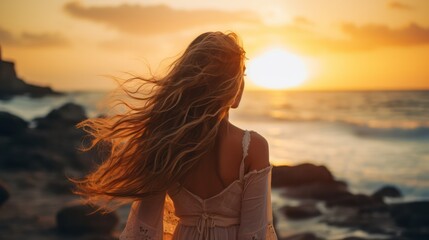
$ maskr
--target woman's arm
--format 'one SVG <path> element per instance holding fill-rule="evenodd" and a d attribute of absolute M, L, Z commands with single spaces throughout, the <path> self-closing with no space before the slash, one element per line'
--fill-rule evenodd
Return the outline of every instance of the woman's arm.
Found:
<path fill-rule="evenodd" d="M 240 226 L 238 239 L 243 240 L 272 239 L 277 239 L 272 224 L 271 196 L 271 166 L 269 160 L 269 152 L 268 141 L 257 133 L 252 135 L 251 145 L 249 147 L 249 153 L 246 159 L 249 171 L 244 178 L 244 186 L 242 202 Z"/>
<path fill-rule="evenodd" d="M 160 192 L 160 193 L 146 197 L 140 200 L 136 201 L 132 203 L 130 211 L 125 228 L 122 232 L 119 237 L 120 240 L 133 239 L 142 239 L 163 240 L 163 215 L 166 192 Z"/>

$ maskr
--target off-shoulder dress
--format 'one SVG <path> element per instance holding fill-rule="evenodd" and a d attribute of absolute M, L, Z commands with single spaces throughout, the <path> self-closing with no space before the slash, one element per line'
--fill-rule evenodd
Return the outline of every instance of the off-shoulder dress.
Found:
<path fill-rule="evenodd" d="M 174 225 L 173 240 L 253 240 L 262 239 L 273 240 L 277 239 L 272 220 L 271 195 L 271 165 L 263 169 L 250 171 L 245 174 L 244 165 L 244 160 L 248 154 L 248 150 L 250 142 L 251 131 L 245 129 L 242 141 L 243 155 L 240 166 L 239 178 L 233 182 L 216 195 L 206 199 L 202 199 L 178 183 L 171 187 L 168 191 L 139 200 L 132 203 L 126 225 L 120 235 L 119 240 L 131 239 L 140 240 L 162 240 L 166 226 L 164 210 L 166 195 L 170 197 L 174 205 L 174 213 L 178 218 L 178 223 Z"/>

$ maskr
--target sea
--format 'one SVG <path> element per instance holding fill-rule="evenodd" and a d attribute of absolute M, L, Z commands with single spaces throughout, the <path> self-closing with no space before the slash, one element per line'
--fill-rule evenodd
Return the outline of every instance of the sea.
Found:
<path fill-rule="evenodd" d="M 270 160 L 273 165 L 296 165 L 302 163 L 310 163 L 327 166 L 336 178 L 347 182 L 352 192 L 370 194 L 384 185 L 393 185 L 398 187 L 404 195 L 403 201 L 411 201 L 429 198 L 429 91 L 245 91 L 239 108 L 230 110 L 230 119 L 233 124 L 244 129 L 254 130 L 265 137 L 269 141 Z M 0 111 L 8 111 L 29 121 L 44 115 L 67 102 L 73 102 L 84 106 L 89 117 L 94 117 L 103 112 L 102 102 L 106 100 L 109 92 L 67 92 L 63 95 L 34 98 L 22 96 L 0 101 Z"/>

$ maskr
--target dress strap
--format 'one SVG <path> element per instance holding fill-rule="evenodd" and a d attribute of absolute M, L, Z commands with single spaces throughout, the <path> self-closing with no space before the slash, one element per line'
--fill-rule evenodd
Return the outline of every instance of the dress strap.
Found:
<path fill-rule="evenodd" d="M 250 131 L 245 129 L 242 141 L 243 156 L 240 165 L 239 173 L 240 175 L 240 180 L 242 180 L 244 176 L 244 170 L 245 172 L 244 165 L 244 160 L 245 158 L 248 154 L 248 150 L 250 142 Z"/>

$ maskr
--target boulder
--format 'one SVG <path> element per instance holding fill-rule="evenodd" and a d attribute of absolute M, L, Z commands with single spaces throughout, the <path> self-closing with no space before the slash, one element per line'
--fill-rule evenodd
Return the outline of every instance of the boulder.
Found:
<path fill-rule="evenodd" d="M 359 208 L 367 208 L 372 207 L 385 206 L 385 204 L 383 200 L 362 194 L 353 194 L 339 198 L 327 201 L 326 204 L 327 207 L 340 207 Z"/>
<path fill-rule="evenodd" d="M 364 231 L 368 233 L 379 234 L 393 235 L 398 236 L 400 231 L 388 213 L 361 213 L 360 209 L 354 208 L 338 208 L 333 210 L 328 214 L 321 218 L 321 222 L 325 223 L 329 225 L 338 227 L 354 229 L 358 229 Z"/>
<path fill-rule="evenodd" d="M 15 170 L 44 170 L 55 171 L 62 170 L 64 167 L 66 162 L 63 156 L 51 151 L 48 149 L 42 149 L 38 148 L 34 149 L 28 149 L 17 147 L 12 147 L 2 151 L 2 156 L 0 159 L 0 166 L 2 169 Z"/>
<path fill-rule="evenodd" d="M 20 133 L 24 132 L 27 128 L 29 123 L 19 117 L 16 116 L 7 112 L 0 111 L 0 135 L 9 136 L 13 136 Z"/>
<path fill-rule="evenodd" d="M 61 234 L 65 234 L 72 235 L 78 235 L 92 233 L 110 235 L 118 223 L 119 219 L 116 213 L 112 212 L 105 214 L 98 212 L 94 212 L 95 208 L 88 205 L 74 205 L 62 209 L 56 214 L 57 228 Z"/>
<path fill-rule="evenodd" d="M 66 103 L 58 108 L 54 109 L 50 112 L 44 117 L 35 119 L 37 127 L 37 129 L 53 129 L 62 128 L 60 129 L 69 128 L 75 128 L 75 125 L 81 121 L 85 120 L 87 117 L 85 111 L 83 107 L 77 104 L 73 103 Z"/>
<path fill-rule="evenodd" d="M 321 213 L 314 204 L 302 204 L 304 205 L 294 206 L 286 206 L 280 209 L 280 211 L 284 213 L 288 218 L 288 219 L 295 220 L 299 220 L 311 218 L 321 215 Z"/>
<path fill-rule="evenodd" d="M 400 239 L 401 240 L 428 240 L 429 238 L 429 229 L 425 228 L 416 228 L 412 229 L 406 229 L 402 231 L 401 236 L 405 237 Z"/>
<path fill-rule="evenodd" d="M 342 182 L 335 182 L 331 183 L 316 183 L 295 187 L 286 188 L 283 195 L 290 198 L 301 199 L 310 199 L 327 201 L 345 197 L 353 195 L 347 190 L 346 184 Z"/>
<path fill-rule="evenodd" d="M 0 206 L 1 206 L 8 200 L 10 196 L 9 192 L 4 185 L 0 182 Z"/>
<path fill-rule="evenodd" d="M 389 211 L 391 215 L 394 219 L 397 225 L 406 228 L 427 228 L 429 231 L 429 201 L 416 201 L 418 202 L 401 203 L 389 205 Z"/>
<path fill-rule="evenodd" d="M 314 234 L 313 233 L 305 232 L 306 233 L 302 233 L 296 234 L 279 239 L 281 240 L 323 240 L 323 238 L 321 238 Z"/>
<path fill-rule="evenodd" d="M 72 194 L 72 189 L 74 188 L 74 184 L 70 181 L 64 176 L 60 177 L 56 177 L 58 178 L 51 180 L 46 184 L 45 189 L 49 192 L 60 195 L 63 195 Z"/>
<path fill-rule="evenodd" d="M 106 144 L 88 152 L 82 152 L 77 149 L 83 144 L 85 132 L 75 127 L 76 123 L 85 119 L 86 117 L 82 107 L 78 105 L 70 103 L 52 111 L 45 117 L 36 120 L 40 125 L 36 128 L 28 128 L 20 134 L 13 135 L 13 138 L 0 136 L 0 151 L 2 156 L 0 158 L 0 168 L 3 167 L 9 170 L 60 170 L 64 167 L 70 167 L 77 170 L 83 171 L 87 171 L 93 168 L 95 163 L 103 159 L 109 152 L 104 150 L 104 146 L 108 149 Z"/>
<path fill-rule="evenodd" d="M 312 184 L 316 183 L 321 184 L 334 183 L 335 181 L 333 176 L 329 170 L 324 166 L 318 166 L 307 163 L 294 166 L 277 166 L 273 167 L 272 174 L 272 187 L 293 187 Z"/>
<path fill-rule="evenodd" d="M 364 238 L 352 236 L 351 237 L 346 237 L 341 239 L 344 240 L 368 240 L 370 239 Z"/>
<path fill-rule="evenodd" d="M 401 197 L 402 197 L 402 194 L 398 188 L 394 186 L 383 186 L 383 187 L 376 191 L 372 194 L 372 197 L 382 199 L 386 197 L 396 198 Z"/>

